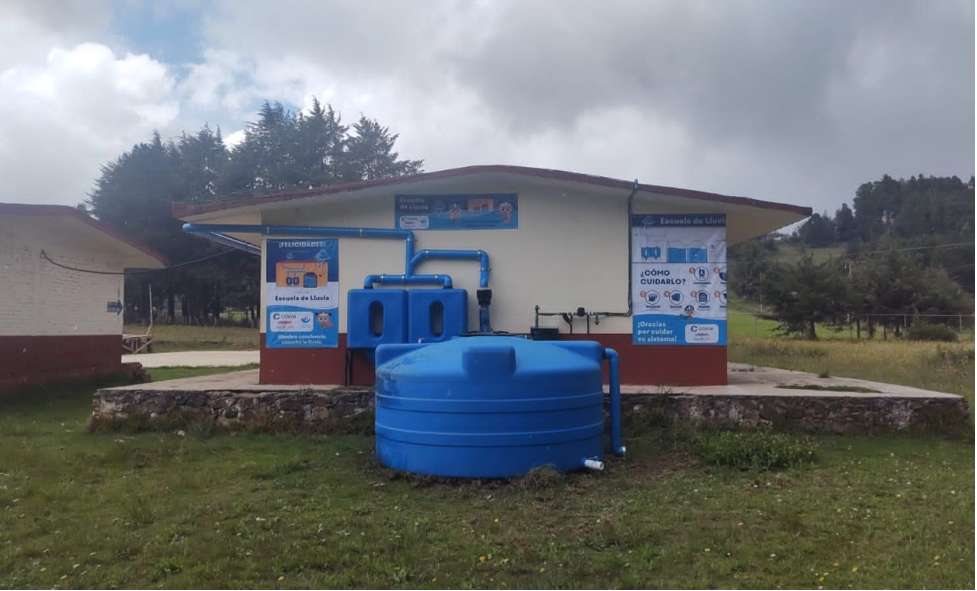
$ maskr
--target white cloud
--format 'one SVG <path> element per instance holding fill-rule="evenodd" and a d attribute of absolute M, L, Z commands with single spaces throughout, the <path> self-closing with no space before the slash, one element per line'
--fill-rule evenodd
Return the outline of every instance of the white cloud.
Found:
<path fill-rule="evenodd" d="M 42 63 L 22 63 L 0 70 L 0 176 L 5 182 L 4 200 L 37 203 L 76 203 L 82 201 L 99 173 L 99 167 L 136 143 L 147 139 L 152 130 L 172 125 L 181 111 L 175 95 L 175 82 L 169 67 L 145 55 L 119 55 L 103 44 L 83 43 L 69 48 L 57 47 L 50 49 Z"/>
<path fill-rule="evenodd" d="M 403 158 L 424 158 L 428 170 L 479 163 L 513 163 L 557 168 L 831 208 L 850 198 L 859 183 L 887 174 L 973 174 L 974 35 L 972 2 L 783 3 L 777 0 L 712 3 L 568 0 L 560 3 L 436 0 L 427 3 L 281 0 L 272 10 L 259 0 L 223 0 L 201 8 L 201 58 L 190 64 L 166 64 L 148 55 L 123 53 L 104 33 L 112 12 L 101 0 L 69 0 L 61 7 L 26 0 L 6 15 L 0 2 L 0 148 L 0 174 L 16 191 L 42 193 L 16 197 L 75 203 L 90 188 L 102 164 L 159 128 L 165 138 L 209 124 L 223 126 L 229 145 L 244 138 L 241 129 L 264 99 L 306 108 L 313 94 L 340 111 L 348 124 L 365 113 L 402 135 L 397 146 Z M 60 160 L 52 176 L 52 153 Z"/>

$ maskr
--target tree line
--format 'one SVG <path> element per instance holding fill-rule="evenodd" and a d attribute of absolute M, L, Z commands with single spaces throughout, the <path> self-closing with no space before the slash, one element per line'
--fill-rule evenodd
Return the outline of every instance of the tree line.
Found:
<path fill-rule="evenodd" d="M 873 337 L 878 329 L 900 335 L 912 323 L 945 322 L 947 317 L 973 314 L 974 305 L 974 178 L 965 184 L 957 177 L 918 177 L 897 181 L 888 176 L 859 186 L 850 209 L 846 203 L 833 216 L 815 213 L 789 237 L 767 236 L 730 248 L 730 287 L 737 296 L 763 302 L 770 316 L 779 321 L 781 331 L 816 338 L 815 327 L 820 324 L 837 329 L 852 327 L 860 336 L 863 330 Z M 814 258 L 818 247 L 838 246 L 830 257 Z M 801 248 L 800 257 L 782 257 L 787 247 Z"/>
<path fill-rule="evenodd" d="M 223 252 L 228 248 L 182 232 L 182 223 L 171 216 L 172 202 L 200 203 L 410 174 L 422 171 L 422 160 L 401 159 L 395 148 L 398 136 L 375 120 L 362 115 L 350 126 L 330 107 L 314 99 L 308 111 L 293 112 L 277 102 L 264 102 L 255 121 L 247 124 L 242 142 L 230 148 L 218 130 L 205 126 L 193 134 L 184 133 L 176 140 L 164 140 L 158 132 L 103 166 L 88 199 L 78 207 L 166 256 L 173 263 L 195 260 Z M 147 322 L 154 311 L 163 323 L 220 324 L 223 312 L 229 308 L 244 312 L 248 323 L 256 326 L 260 295 L 259 258 L 236 250 L 199 264 L 127 278 L 125 284 L 126 322 Z"/>

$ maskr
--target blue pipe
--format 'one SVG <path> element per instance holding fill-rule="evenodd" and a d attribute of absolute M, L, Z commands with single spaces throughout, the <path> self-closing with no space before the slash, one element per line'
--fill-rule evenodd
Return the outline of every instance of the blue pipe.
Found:
<path fill-rule="evenodd" d="M 439 284 L 446 288 L 451 288 L 453 284 L 450 276 L 441 274 L 431 275 L 396 275 L 380 274 L 367 276 L 364 281 L 364 288 L 369 289 L 373 288 L 374 284 L 391 285 Z"/>
<path fill-rule="evenodd" d="M 608 360 L 609 370 L 610 408 L 611 434 L 611 444 L 613 453 L 617 456 L 625 456 L 626 447 L 623 445 L 621 423 L 621 398 L 619 368 L 619 355 L 614 349 L 608 348 L 604 348 L 604 357 Z"/>
<path fill-rule="evenodd" d="M 480 261 L 480 273 L 479 284 L 481 288 L 487 288 L 488 284 L 490 267 L 488 254 L 484 251 L 480 250 L 436 250 L 426 249 L 420 251 L 409 260 L 406 272 L 409 275 L 413 275 L 416 268 L 423 261 L 429 259 L 464 260 L 474 260 L 476 259 Z"/>
<path fill-rule="evenodd" d="M 309 226 L 280 226 L 237 224 L 204 224 L 186 223 L 183 227 L 184 231 L 191 233 L 216 232 L 225 234 L 230 233 L 259 233 L 265 235 L 293 235 L 316 236 L 374 238 L 399 239 L 414 241 L 414 233 L 410 230 L 404 230 L 380 228 L 360 228 Z"/>

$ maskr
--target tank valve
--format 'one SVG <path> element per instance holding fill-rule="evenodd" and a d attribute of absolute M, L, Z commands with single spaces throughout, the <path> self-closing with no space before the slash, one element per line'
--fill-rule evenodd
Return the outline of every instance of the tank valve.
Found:
<path fill-rule="evenodd" d="M 586 468 L 597 471 L 602 471 L 604 468 L 604 464 L 602 461 L 594 459 L 585 459 L 582 465 Z"/>

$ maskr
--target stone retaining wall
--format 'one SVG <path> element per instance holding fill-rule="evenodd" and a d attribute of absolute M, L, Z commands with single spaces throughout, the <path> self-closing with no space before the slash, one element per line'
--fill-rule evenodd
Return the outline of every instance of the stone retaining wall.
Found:
<path fill-rule="evenodd" d="M 831 395 L 696 395 L 677 393 L 625 394 L 622 399 L 625 413 L 644 410 L 668 422 L 689 421 L 707 427 L 737 426 L 751 428 L 773 425 L 815 433 L 878 433 L 903 431 L 909 429 L 931 429 L 949 433 L 972 432 L 968 404 L 960 397 L 907 397 L 860 395 L 845 396 Z M 219 426 L 232 427 L 279 422 L 311 430 L 320 430 L 340 419 L 357 415 L 374 407 L 372 390 L 294 391 L 196 391 L 154 390 L 151 383 L 136 389 L 102 389 L 93 396 L 93 421 L 102 423 L 141 417 L 162 426 L 175 424 L 167 418 L 192 416 L 211 420 Z"/>
<path fill-rule="evenodd" d="M 151 383 L 137 390 L 116 388 L 98 390 L 93 398 L 93 421 L 118 421 L 141 417 L 161 425 L 172 424 L 167 418 L 192 416 L 200 418 L 210 417 L 218 426 L 231 427 L 275 422 L 314 429 L 318 426 L 357 415 L 374 407 L 373 390 L 340 390 L 325 392 L 306 390 L 276 391 L 195 391 L 153 390 Z"/>
<path fill-rule="evenodd" d="M 778 426 L 813 433 L 886 433 L 920 429 L 929 429 L 949 433 L 961 433 L 972 432 L 968 405 L 962 397 L 907 397 L 859 395 L 848 396 L 792 395 L 777 396 L 658 394 L 634 394 L 623 397 L 629 410 L 651 412 L 668 422 L 687 421 L 709 428 L 732 426 L 751 428 Z"/>

